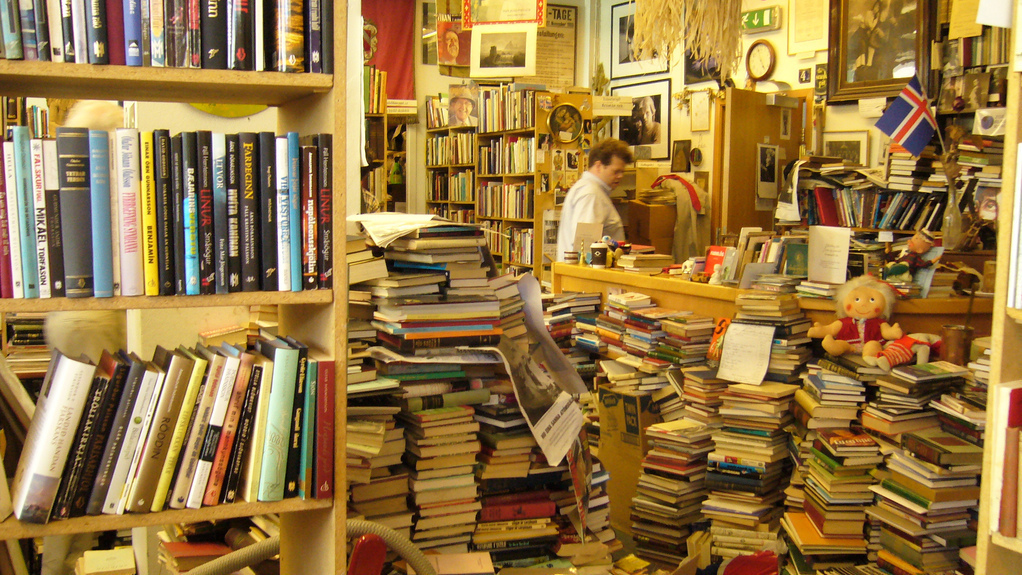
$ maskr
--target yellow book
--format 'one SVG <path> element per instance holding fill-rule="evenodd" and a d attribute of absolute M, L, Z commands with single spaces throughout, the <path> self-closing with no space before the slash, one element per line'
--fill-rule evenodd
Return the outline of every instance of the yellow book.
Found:
<path fill-rule="evenodd" d="M 155 176 L 155 148 L 153 136 L 153 132 L 144 130 L 141 134 L 141 179 L 142 225 L 141 234 L 143 253 L 143 264 L 144 292 L 146 296 L 159 296 L 159 276 L 157 222 L 157 196 Z"/>
<path fill-rule="evenodd" d="M 207 359 L 188 350 L 182 346 L 177 349 L 195 362 L 190 375 L 181 409 L 178 414 L 167 456 L 163 466 L 151 506 L 151 512 L 163 511 L 171 482 L 175 475 L 176 464 L 186 437 L 194 408 L 208 363 Z"/>

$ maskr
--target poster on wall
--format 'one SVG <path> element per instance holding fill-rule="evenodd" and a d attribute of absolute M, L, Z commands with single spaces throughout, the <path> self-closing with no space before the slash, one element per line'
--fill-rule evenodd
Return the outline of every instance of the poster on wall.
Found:
<path fill-rule="evenodd" d="M 437 61 L 438 65 L 459 66 L 469 66 L 470 62 L 471 42 L 472 31 L 463 29 L 460 17 L 446 14 L 438 14 L 436 18 L 437 44 Z"/>
<path fill-rule="evenodd" d="M 537 26 L 533 24 L 501 24 L 476 28 L 472 34 L 471 77 L 518 77 L 536 75 L 536 46 Z"/>
<path fill-rule="evenodd" d="M 527 83 L 545 84 L 547 87 L 575 85 L 575 78 L 578 8 L 571 6 L 547 5 L 546 26 L 537 30 L 536 53 L 544 55 L 536 64 L 536 75 L 518 79 Z"/>
<path fill-rule="evenodd" d="M 828 48 L 829 13 L 828 0 L 789 0 L 788 21 L 788 54 L 792 55 L 822 51 Z"/>
<path fill-rule="evenodd" d="M 761 199 L 773 199 L 778 197 L 778 158 L 779 146 L 775 145 L 757 144 L 757 196 Z"/>
<path fill-rule="evenodd" d="M 479 25 L 525 23 L 534 23 L 540 26 L 544 25 L 546 13 L 545 6 L 545 0 L 463 0 L 462 12 L 464 24 L 467 29 Z"/>

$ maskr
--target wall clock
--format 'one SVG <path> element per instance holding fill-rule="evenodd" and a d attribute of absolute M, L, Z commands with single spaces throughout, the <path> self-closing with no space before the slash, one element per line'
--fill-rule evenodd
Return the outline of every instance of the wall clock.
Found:
<path fill-rule="evenodd" d="M 760 39 L 751 44 L 746 55 L 746 68 L 749 78 L 755 81 L 763 80 L 771 76 L 776 66 L 776 53 L 774 47 L 766 40 Z"/>

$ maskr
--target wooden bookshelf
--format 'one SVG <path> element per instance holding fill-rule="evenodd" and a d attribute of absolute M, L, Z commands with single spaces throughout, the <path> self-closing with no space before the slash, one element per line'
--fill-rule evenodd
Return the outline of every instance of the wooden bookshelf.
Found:
<path fill-rule="evenodd" d="M 333 237 L 345 237 L 346 190 L 358 190 L 357 169 L 349 169 L 359 144 L 346 139 L 346 109 L 359 100 L 347 98 L 345 42 L 334 42 L 335 74 L 297 74 L 115 66 L 0 60 L 0 92 L 8 96 L 166 102 L 198 102 L 267 105 L 277 107 L 277 133 L 295 131 L 301 134 L 333 133 Z M 332 355 L 339 366 L 336 370 L 334 444 L 340 453 L 345 443 L 346 383 L 347 270 L 343 257 L 335 258 L 333 289 L 301 292 L 258 292 L 223 295 L 26 300 L 0 300 L 0 312 L 87 310 L 127 310 L 128 348 L 145 356 L 151 355 L 150 339 L 172 348 L 179 343 L 195 344 L 201 320 L 231 325 L 240 311 L 247 314 L 247 306 L 277 304 L 280 332 Z M 345 458 L 337 456 L 334 467 L 335 498 L 323 500 L 290 499 L 271 503 L 245 503 L 145 514 L 79 518 L 39 525 L 21 523 L 12 517 L 0 523 L 0 538 L 9 539 L 232 518 L 268 513 L 281 514 L 281 573 L 341 574 L 346 570 Z M 334 30 L 347 30 L 348 10 L 334 10 Z M 175 133 L 183 128 L 167 117 L 165 127 Z"/>
<path fill-rule="evenodd" d="M 476 199 L 475 126 L 443 126 L 428 129 L 426 135 L 426 211 L 458 222 L 475 223 L 476 219 L 475 205 Z M 465 180 L 467 185 L 467 195 L 454 194 L 453 184 L 456 177 Z M 467 140 L 468 147 L 467 154 L 455 153 L 456 140 Z M 440 146 L 445 150 L 435 150 Z"/>

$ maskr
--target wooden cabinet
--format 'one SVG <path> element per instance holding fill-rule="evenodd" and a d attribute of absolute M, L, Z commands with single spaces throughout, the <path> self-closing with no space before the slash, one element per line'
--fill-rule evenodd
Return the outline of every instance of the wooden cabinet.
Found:
<path fill-rule="evenodd" d="M 264 104 L 278 107 L 278 133 L 297 130 L 300 134 L 333 133 L 333 236 L 344 238 L 347 181 L 346 166 L 349 153 L 345 127 L 344 42 L 335 42 L 334 61 L 338 63 L 336 75 L 130 67 L 0 60 L 0 90 L 4 95 L 106 100 Z M 195 296 L 0 300 L 0 312 L 45 312 L 59 310 L 128 310 L 128 347 L 143 354 L 153 351 L 141 347 L 175 321 L 181 325 L 170 326 L 194 344 L 198 330 L 190 318 L 221 316 L 231 324 L 238 310 L 254 305 L 277 304 L 281 332 L 333 355 L 342 368 L 337 370 L 335 401 L 335 446 L 344 446 L 345 398 L 344 358 L 346 341 L 347 292 L 346 265 L 337 265 L 332 290 L 297 292 L 264 292 Z M 283 573 L 343 573 L 345 561 L 345 507 L 343 495 L 331 500 L 306 500 L 292 499 L 270 503 L 240 503 L 188 510 L 133 515 L 86 517 L 40 525 L 23 524 L 12 516 L 0 524 L 0 539 L 21 538 L 219 519 L 269 513 L 281 514 L 281 569 Z M 344 459 L 338 456 L 334 468 L 336 493 L 343 493 L 345 482 Z M 344 9 L 335 11 L 335 30 L 346 30 L 347 13 Z M 165 118 L 162 126 L 176 132 L 173 118 Z"/>

